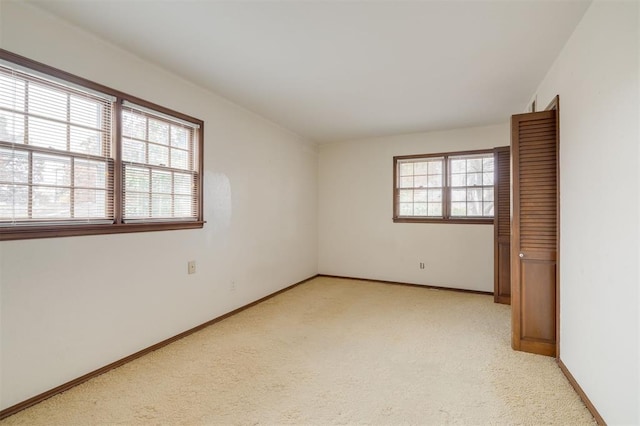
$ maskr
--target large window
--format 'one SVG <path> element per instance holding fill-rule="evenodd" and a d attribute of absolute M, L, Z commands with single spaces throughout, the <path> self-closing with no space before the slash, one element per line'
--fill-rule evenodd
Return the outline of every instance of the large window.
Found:
<path fill-rule="evenodd" d="M 494 207 L 494 151 L 472 151 L 467 152 L 421 155 L 394 157 L 394 222 L 445 222 L 468 223 L 493 223 Z"/>
<path fill-rule="evenodd" d="M 195 119 L 4 51 L 0 49 L 0 240 L 172 229 L 196 228 L 202 226 L 202 180 L 201 159 L 203 122 Z"/>

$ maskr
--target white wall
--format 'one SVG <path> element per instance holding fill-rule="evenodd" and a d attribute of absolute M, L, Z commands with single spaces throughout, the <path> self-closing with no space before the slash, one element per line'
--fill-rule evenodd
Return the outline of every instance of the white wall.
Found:
<path fill-rule="evenodd" d="M 537 91 L 538 104 L 543 108 L 556 94 L 560 94 L 560 213 L 561 229 L 560 264 L 560 357 L 608 424 L 640 424 L 640 405 L 638 289 L 639 223 L 639 104 L 639 2 L 595 1 L 587 12 Z"/>
<path fill-rule="evenodd" d="M 392 223 L 393 156 L 491 148 L 509 144 L 509 129 L 506 123 L 502 125 L 386 137 L 320 145 L 319 190 L 319 273 L 326 274 L 487 291 L 493 291 L 493 225 L 474 225 L 415 223 Z M 426 262 L 425 270 L 419 269 L 419 262 Z"/>
<path fill-rule="evenodd" d="M 196 117 L 205 120 L 205 229 L 4 242 L 0 244 L 1 408 L 5 408 L 47 390 L 317 273 L 317 154 L 315 145 L 225 100 L 21 2 L 2 2 L 0 41 L 3 48 Z M 187 260 L 197 260 L 197 274 L 187 276 Z"/>

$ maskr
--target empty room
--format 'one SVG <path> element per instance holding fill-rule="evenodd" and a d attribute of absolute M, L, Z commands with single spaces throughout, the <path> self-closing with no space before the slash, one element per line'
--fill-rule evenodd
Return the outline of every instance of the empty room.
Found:
<path fill-rule="evenodd" d="M 57 425 L 126 424 L 470 424 L 640 425 L 640 2 L 635 0 L 407 1 L 222 1 L 0 0 L 0 424 Z"/>

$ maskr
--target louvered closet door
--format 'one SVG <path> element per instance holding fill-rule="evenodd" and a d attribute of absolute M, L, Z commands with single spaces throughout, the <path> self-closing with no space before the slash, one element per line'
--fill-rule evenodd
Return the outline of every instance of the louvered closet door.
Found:
<path fill-rule="evenodd" d="M 495 195 L 496 199 L 495 204 L 496 207 L 494 219 L 494 302 L 506 304 L 510 304 L 511 287 L 510 248 L 510 222 L 511 218 L 510 205 L 510 146 L 500 147 L 494 149 L 495 161 Z"/>
<path fill-rule="evenodd" d="M 513 217 L 511 247 L 512 286 L 511 293 L 512 315 L 512 345 L 514 349 L 551 356 L 556 355 L 556 293 L 558 188 L 557 184 L 558 168 L 558 147 L 556 110 L 516 115 L 512 117 L 513 193 Z"/>

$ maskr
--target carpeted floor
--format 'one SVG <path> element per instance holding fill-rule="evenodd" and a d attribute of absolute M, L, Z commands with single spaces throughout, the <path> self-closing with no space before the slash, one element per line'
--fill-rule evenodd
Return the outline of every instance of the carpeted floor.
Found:
<path fill-rule="evenodd" d="M 350 280 L 319 277 L 124 366 L 96 378 L 0 422 L 4 425 L 180 424 L 193 425 L 222 424 L 470 424 L 546 424 L 573 425 L 596 424 L 552 358 L 511 351 L 510 346 L 510 307 L 494 304 L 490 296 Z"/>

